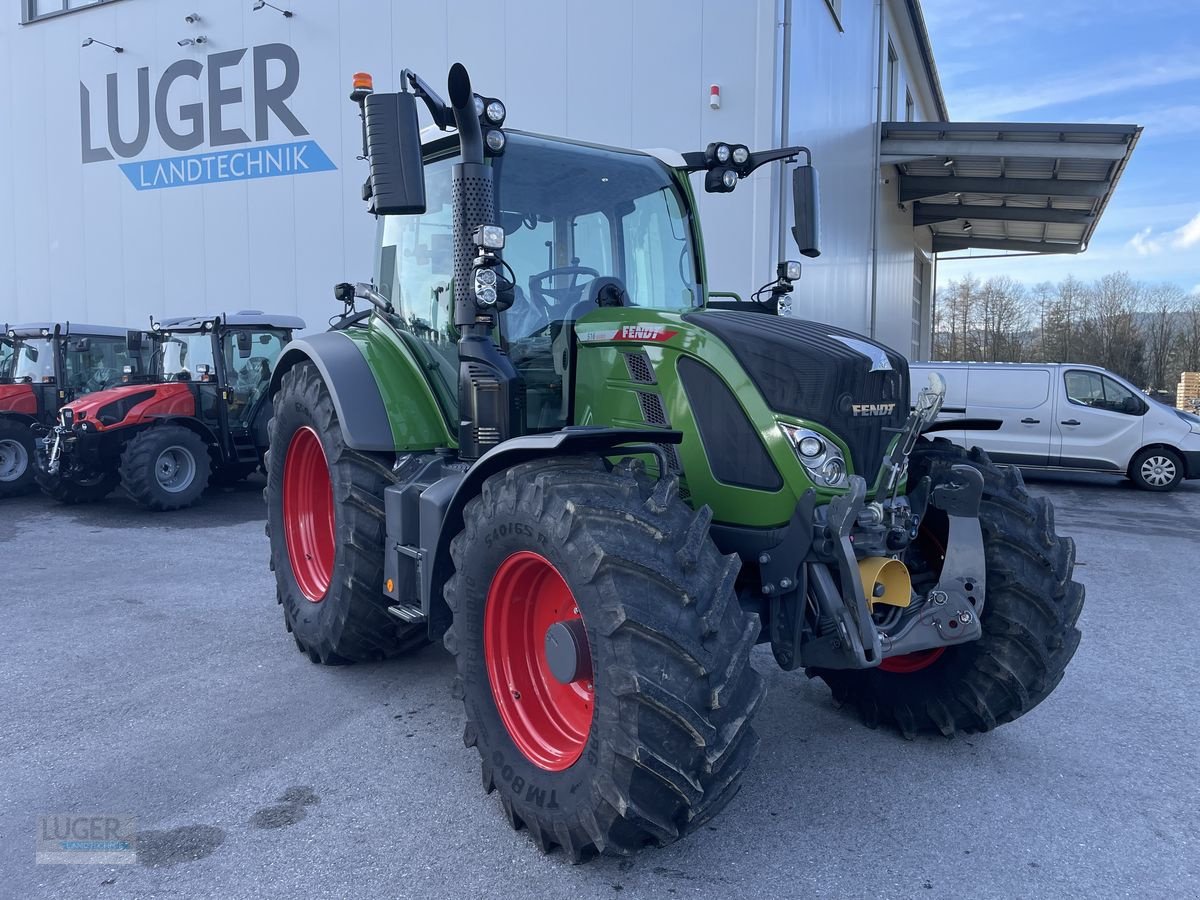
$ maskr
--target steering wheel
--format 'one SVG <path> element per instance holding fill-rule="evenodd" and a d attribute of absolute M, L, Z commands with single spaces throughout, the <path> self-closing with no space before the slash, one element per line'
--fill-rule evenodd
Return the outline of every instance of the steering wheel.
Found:
<path fill-rule="evenodd" d="M 552 300 L 555 306 L 569 301 L 573 296 L 581 291 L 582 287 L 578 282 L 579 276 L 599 277 L 599 270 L 590 267 L 574 265 L 552 268 L 529 277 L 530 296 L 543 308 L 549 318 L 555 318 L 552 314 Z M 565 287 L 545 287 L 542 283 L 553 277 L 571 275 L 569 284 Z"/>

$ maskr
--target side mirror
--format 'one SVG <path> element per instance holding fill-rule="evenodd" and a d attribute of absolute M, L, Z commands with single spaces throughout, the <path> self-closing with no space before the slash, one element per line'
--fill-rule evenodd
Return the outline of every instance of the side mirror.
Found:
<path fill-rule="evenodd" d="M 793 174 L 793 202 L 795 223 L 792 229 L 794 239 L 801 254 L 807 257 L 814 258 L 820 255 L 819 187 L 817 170 L 809 164 L 795 167 Z"/>
<path fill-rule="evenodd" d="M 127 333 L 126 343 L 129 354 L 139 354 L 142 348 L 143 338 L 142 332 L 138 330 L 129 330 Z"/>
<path fill-rule="evenodd" d="M 246 331 L 238 331 L 236 334 L 236 341 L 239 357 L 244 358 L 249 358 L 252 353 L 252 338 L 250 333 Z"/>
<path fill-rule="evenodd" d="M 370 212 L 379 215 L 422 214 L 426 212 L 426 195 L 415 93 L 377 93 L 369 96 L 364 100 L 366 141 L 370 170 L 369 180 L 364 189 L 364 199 L 370 199 Z"/>

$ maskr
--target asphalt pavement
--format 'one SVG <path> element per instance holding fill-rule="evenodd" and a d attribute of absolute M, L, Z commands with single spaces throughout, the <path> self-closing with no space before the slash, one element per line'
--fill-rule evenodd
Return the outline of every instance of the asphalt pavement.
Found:
<path fill-rule="evenodd" d="M 823 684 L 777 668 L 762 646 L 754 659 L 770 691 L 757 717 L 760 752 L 731 806 L 699 832 L 668 848 L 573 867 L 561 852 L 542 857 L 524 833 L 510 831 L 495 795 L 482 793 L 476 752 L 462 747 L 462 705 L 451 698 L 452 661 L 439 646 L 384 664 L 323 668 L 308 663 L 285 632 L 267 561 L 260 482 L 209 493 L 200 507 L 174 514 L 143 513 L 118 494 L 102 505 L 62 509 L 37 496 L 0 502 L 0 897 L 199 897 L 742 898 L 1141 898 L 1200 896 L 1200 671 L 1190 636 L 1200 558 L 1200 481 L 1169 495 L 1142 493 L 1112 478 L 1029 476 L 1031 489 L 1054 499 L 1060 532 L 1078 541 L 1077 577 L 1088 586 L 1080 648 L 1059 689 L 1034 712 L 985 736 L 909 740 L 864 727 L 850 711 L 835 709 Z M 125 865 L 34 865 L 37 817 L 55 814 L 134 815 L 139 835 L 138 862 Z"/>

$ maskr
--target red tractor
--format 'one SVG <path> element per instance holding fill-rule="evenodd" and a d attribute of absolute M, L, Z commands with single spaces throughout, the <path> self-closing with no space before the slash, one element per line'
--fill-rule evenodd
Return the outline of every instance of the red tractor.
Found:
<path fill-rule="evenodd" d="M 53 424 L 61 406 L 77 397 L 103 390 L 117 384 L 139 368 L 137 349 L 130 349 L 127 330 L 114 327 L 60 323 L 32 323 L 6 328 L 0 346 L 0 497 L 15 496 L 32 488 L 34 484 L 35 435 L 31 428 Z"/>
<path fill-rule="evenodd" d="M 46 430 L 40 444 L 38 481 L 45 493 L 64 503 L 103 499 L 119 482 L 137 503 L 154 510 L 177 510 L 196 504 L 211 479 L 233 484 L 259 467 L 266 444 L 272 402 L 267 394 L 273 364 L 294 331 L 305 326 L 297 317 L 246 311 L 233 315 L 175 318 L 151 324 L 150 382 L 117 387 L 64 406 L 58 423 Z"/>

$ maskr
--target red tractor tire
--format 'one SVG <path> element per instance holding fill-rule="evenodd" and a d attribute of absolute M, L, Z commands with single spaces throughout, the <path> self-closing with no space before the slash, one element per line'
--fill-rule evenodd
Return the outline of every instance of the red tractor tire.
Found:
<path fill-rule="evenodd" d="M 610 472 L 600 458 L 552 458 L 519 465 L 491 477 L 464 511 L 464 529 L 451 543 L 455 571 L 444 592 L 455 617 L 444 641 L 456 660 L 455 696 L 463 698 L 466 716 L 464 742 L 480 753 L 484 790 L 497 792 L 511 826 L 526 829 L 543 853 L 559 845 L 574 862 L 597 854 L 628 855 L 648 845 L 665 845 L 696 829 L 722 809 L 735 794 L 758 742 L 750 721 L 764 693 L 763 681 L 748 662 L 760 629 L 757 615 L 743 611 L 734 592 L 740 560 L 720 554 L 709 536 L 710 509 L 692 510 L 678 498 L 676 478 L 652 482 L 627 463 Z"/>
<path fill-rule="evenodd" d="M 278 602 L 283 606 L 285 623 L 299 649 L 317 664 L 334 665 L 391 658 L 428 643 L 425 624 L 405 625 L 386 611 L 390 603 L 383 590 L 385 521 L 383 490 L 394 482 L 390 456 L 347 448 L 328 388 L 315 365 L 303 362 L 284 373 L 274 403 L 275 414 L 269 424 L 269 448 L 266 457 L 267 534 L 271 545 L 271 568 L 275 572 Z"/>

